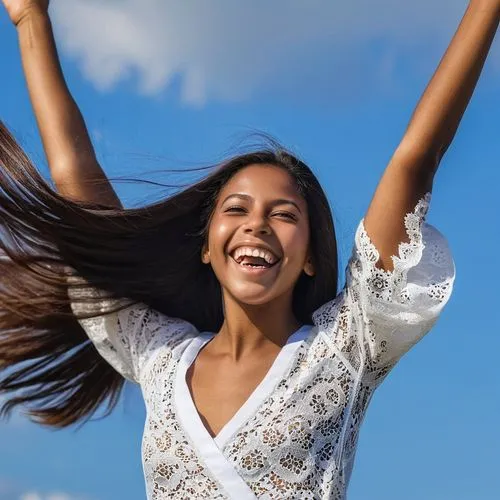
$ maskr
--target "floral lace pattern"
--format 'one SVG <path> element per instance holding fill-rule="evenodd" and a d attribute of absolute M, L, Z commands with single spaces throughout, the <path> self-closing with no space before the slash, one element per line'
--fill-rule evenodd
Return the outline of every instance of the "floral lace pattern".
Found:
<path fill-rule="evenodd" d="M 175 349 L 162 350 L 144 374 L 141 384 L 147 410 L 147 415 L 142 446 L 143 464 L 149 499 L 159 500 L 175 498 L 184 499 L 228 499 L 222 487 L 204 465 L 194 445 L 185 435 L 173 401 L 174 381 L 175 373 L 179 360 Z"/>
<path fill-rule="evenodd" d="M 379 257 L 361 222 L 356 234 L 355 247 L 348 267 L 346 287 L 334 300 L 320 308 L 314 315 L 314 327 L 300 345 L 283 375 L 255 413 L 225 442 L 221 450 L 229 466 L 234 468 L 256 497 L 262 499 L 344 499 L 352 468 L 360 427 L 373 392 L 400 357 L 430 329 L 450 296 L 454 277 L 454 266 L 445 240 L 435 229 L 424 223 L 429 201 L 428 195 L 405 220 L 409 242 L 400 244 L 398 257 L 394 257 L 394 271 L 386 272 L 376 267 Z M 218 480 L 204 461 L 196 442 L 189 438 L 175 403 L 175 376 L 182 353 L 198 332 L 191 324 L 165 317 L 145 306 L 134 306 L 119 313 L 80 321 L 100 353 L 123 375 L 138 382 L 141 386 L 147 409 L 142 451 L 148 498 L 152 500 L 175 499 L 231 499 L 224 484 Z"/>

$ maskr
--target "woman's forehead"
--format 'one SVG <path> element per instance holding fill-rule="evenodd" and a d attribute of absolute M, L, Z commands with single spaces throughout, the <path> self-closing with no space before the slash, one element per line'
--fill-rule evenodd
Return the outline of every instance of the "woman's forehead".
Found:
<path fill-rule="evenodd" d="M 292 198 L 295 200 L 302 199 L 297 186 L 295 179 L 283 168 L 272 165 L 263 164 L 261 165 L 251 165 L 240 170 L 226 183 L 221 192 L 221 198 L 223 199 L 232 194 L 245 194 L 255 198 L 280 198 L 284 196 Z"/>

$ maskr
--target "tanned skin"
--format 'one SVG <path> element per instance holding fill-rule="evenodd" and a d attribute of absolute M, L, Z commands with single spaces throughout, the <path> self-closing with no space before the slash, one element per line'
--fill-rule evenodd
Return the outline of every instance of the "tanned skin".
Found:
<path fill-rule="evenodd" d="M 44 148 L 52 178 L 58 191 L 68 198 L 121 208 L 121 203 L 97 160 L 83 117 L 66 84 L 60 64 L 48 12 L 49 0 L 2 0 L 17 30 L 22 62 L 28 89 Z"/>
<path fill-rule="evenodd" d="M 216 271 L 222 286 L 226 319 L 220 332 L 200 353 L 188 372 L 188 382 L 194 401 L 208 432 L 214 437 L 243 404 L 266 374 L 287 339 L 299 326 L 292 310 L 291 296 L 294 280 L 301 272 L 314 273 L 308 252 L 308 232 L 303 217 L 307 210 L 286 174 L 278 169 L 254 166 L 246 168 L 225 186 L 224 195 L 245 194 L 234 208 L 224 207 L 219 200 L 209 234 L 209 242 L 201 258 Z M 442 158 L 452 141 L 475 88 L 499 24 L 500 16 L 500 0 L 471 0 L 455 36 L 421 99 L 401 140 L 380 181 L 365 217 L 365 228 L 380 253 L 379 267 L 392 271 L 392 256 L 397 255 L 399 243 L 407 240 L 403 218 L 432 187 L 434 177 Z M 59 62 L 48 13 L 48 0 L 2 0 L 18 32 L 23 65 L 29 91 L 53 180 L 60 193 L 70 198 L 120 207 L 120 202 L 97 161 L 83 118 L 65 83 Z M 277 271 L 273 278 L 243 278 L 220 249 L 222 245 L 243 238 L 269 245 L 288 262 L 286 272 Z M 283 213 L 293 211 L 290 207 L 276 207 L 273 201 L 286 195 L 302 209 L 293 223 Z M 274 182 L 262 183 L 263 175 Z"/>

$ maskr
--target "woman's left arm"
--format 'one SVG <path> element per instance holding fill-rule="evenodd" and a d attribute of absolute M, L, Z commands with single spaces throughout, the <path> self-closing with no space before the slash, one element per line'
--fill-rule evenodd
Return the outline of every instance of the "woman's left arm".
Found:
<path fill-rule="evenodd" d="M 500 0 L 471 0 L 461 23 L 451 43 L 415 111 L 405 134 L 383 175 L 365 217 L 365 229 L 381 256 L 377 266 L 392 271 L 393 265 L 391 256 L 398 255 L 399 243 L 408 241 L 404 221 L 405 215 L 413 211 L 418 202 L 432 187 L 433 178 L 442 158 L 454 137 L 477 83 L 500 21 Z"/>

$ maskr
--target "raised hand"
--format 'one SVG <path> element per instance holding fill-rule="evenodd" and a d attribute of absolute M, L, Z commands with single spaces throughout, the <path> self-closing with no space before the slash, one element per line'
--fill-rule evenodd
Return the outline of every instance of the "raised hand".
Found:
<path fill-rule="evenodd" d="M 473 93 L 500 22 L 500 0 L 470 0 L 466 13 L 449 47 L 418 105 L 403 138 L 383 176 L 365 218 L 365 228 L 372 241 L 379 251 L 381 268 L 392 271 L 393 265 L 392 255 L 399 255 L 399 243 L 408 241 L 405 219 L 406 214 L 412 212 L 421 198 L 431 190 L 435 172 L 454 137 Z"/>
<path fill-rule="evenodd" d="M 47 12 L 50 0 L 1 0 L 5 7 L 10 18 L 14 25 L 18 25 L 22 20 L 26 18 L 29 13 L 34 9 L 36 9 L 40 11 Z"/>
<path fill-rule="evenodd" d="M 66 84 L 62 69 L 60 65 L 48 10 L 50 0 L 1 0 L 15 26 L 18 34 L 22 63 L 30 97 L 41 136 L 52 178 L 56 188 L 63 196 L 76 200 L 94 203 L 101 206 L 122 207 L 110 183 L 98 162 L 83 117 Z"/>

